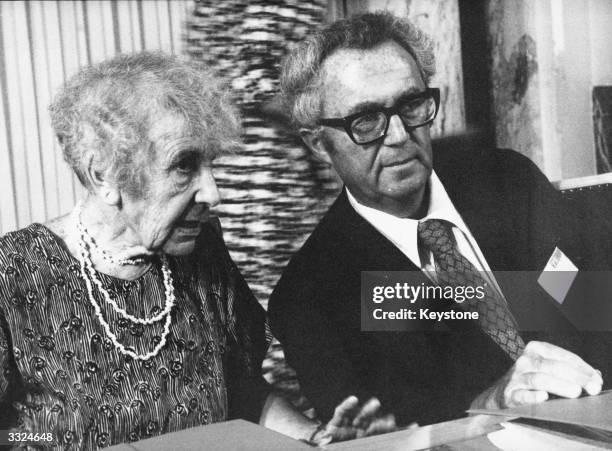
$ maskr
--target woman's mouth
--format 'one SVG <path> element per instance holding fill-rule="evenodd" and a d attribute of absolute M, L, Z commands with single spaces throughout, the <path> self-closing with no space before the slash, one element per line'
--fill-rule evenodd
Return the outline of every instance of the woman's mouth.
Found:
<path fill-rule="evenodd" d="M 197 221 L 183 220 L 176 224 L 175 230 L 182 235 L 199 235 L 201 228 L 201 222 Z"/>

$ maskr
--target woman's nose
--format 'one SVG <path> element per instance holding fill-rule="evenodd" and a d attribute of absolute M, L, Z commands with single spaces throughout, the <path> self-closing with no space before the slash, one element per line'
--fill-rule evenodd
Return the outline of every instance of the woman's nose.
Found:
<path fill-rule="evenodd" d="M 205 203 L 212 207 L 218 205 L 220 201 L 220 195 L 213 175 L 212 168 L 208 167 L 202 169 L 198 183 L 199 183 L 198 190 L 195 197 L 195 201 L 198 203 Z"/>

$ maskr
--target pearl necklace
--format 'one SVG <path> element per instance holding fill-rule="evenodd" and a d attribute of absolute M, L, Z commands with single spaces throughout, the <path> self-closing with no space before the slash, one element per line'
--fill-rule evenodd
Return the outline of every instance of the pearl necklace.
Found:
<path fill-rule="evenodd" d="M 103 249 L 100 248 L 95 241 L 87 231 L 81 222 L 77 220 L 77 227 L 79 228 L 80 236 L 85 242 L 89 248 L 91 252 L 95 252 L 99 256 L 105 261 L 109 263 L 117 266 L 138 265 L 146 263 L 146 259 L 142 257 L 126 258 L 116 258 L 109 254 Z"/>
<path fill-rule="evenodd" d="M 76 226 L 79 236 L 79 250 L 78 257 L 80 264 L 81 275 L 87 286 L 89 300 L 95 311 L 97 317 L 114 346 L 123 354 L 131 357 L 136 360 L 147 360 L 157 355 L 166 343 L 171 321 L 171 310 L 175 302 L 173 280 L 166 256 L 162 254 L 161 258 L 166 300 L 164 311 L 150 318 L 138 318 L 131 315 L 117 305 L 104 288 L 101 281 L 97 278 L 90 256 L 88 246 L 93 240 L 80 220 L 80 215 L 82 208 L 82 202 L 75 208 Z M 145 325 L 152 324 L 159 321 L 165 317 L 164 329 L 160 341 L 153 350 L 143 355 L 135 353 L 119 342 L 117 337 L 111 330 L 109 325 L 103 317 L 101 309 L 94 296 L 92 280 L 108 304 L 122 317 L 134 323 Z"/>

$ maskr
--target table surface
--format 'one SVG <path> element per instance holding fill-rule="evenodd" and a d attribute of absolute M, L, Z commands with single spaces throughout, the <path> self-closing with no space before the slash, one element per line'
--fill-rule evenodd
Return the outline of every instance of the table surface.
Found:
<path fill-rule="evenodd" d="M 203 450 L 228 451 L 313 451 L 313 447 L 261 426 L 242 420 L 232 420 L 225 422 L 215 423 L 210 425 L 191 428 L 135 442 L 117 445 L 106 449 L 110 451 L 180 451 Z"/>
<path fill-rule="evenodd" d="M 490 415 L 477 415 L 464 418 L 422 427 L 415 430 L 404 430 L 386 434 L 374 436 L 346 442 L 341 442 L 328 445 L 326 449 L 337 451 L 389 451 L 433 449 L 443 451 L 453 450 L 482 451 L 499 450 L 485 437 L 489 433 L 502 429 L 500 423 L 513 419 L 509 417 Z"/>
<path fill-rule="evenodd" d="M 184 451 L 202 449 L 215 449 L 215 451 L 313 451 L 315 448 L 255 424 L 242 420 L 234 420 L 215 424 L 187 429 L 135 442 L 110 447 L 108 451 Z M 354 451 L 384 451 L 430 449 L 449 451 L 479 451 L 496 449 L 486 437 L 488 433 L 502 428 L 498 425 L 508 417 L 482 415 L 470 417 L 411 430 L 404 430 L 350 441 L 331 444 L 325 447 L 326 450 L 335 451 L 347 450 Z"/>
<path fill-rule="evenodd" d="M 502 446 L 517 444 L 519 450 L 537 444 L 538 448 L 567 449 L 568 443 L 565 439 L 576 440 L 576 437 L 566 435 L 536 428 L 522 429 L 520 424 L 506 424 L 506 428 L 501 424 L 517 418 L 499 415 L 487 415 L 481 414 L 446 422 L 343 442 L 326 445 L 325 450 L 332 451 L 405 451 L 415 450 L 454 451 L 495 451 L 500 450 L 491 441 L 494 440 Z M 167 434 L 137 442 L 107 448 L 112 451 L 183 451 L 203 449 L 213 449 L 217 451 L 312 451 L 317 449 L 258 425 L 242 420 L 233 420 Z M 612 449 L 612 444 L 601 444 L 579 439 L 571 444 L 571 450 Z M 487 435 L 497 432 L 490 440 Z"/>

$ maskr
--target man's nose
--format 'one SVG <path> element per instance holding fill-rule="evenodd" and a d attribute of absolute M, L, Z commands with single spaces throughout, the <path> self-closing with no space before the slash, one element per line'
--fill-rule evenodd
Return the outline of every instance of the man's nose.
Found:
<path fill-rule="evenodd" d="M 218 205 L 220 201 L 220 196 L 212 170 L 210 167 L 204 167 L 201 171 L 198 182 L 198 190 L 195 197 L 195 201 L 198 203 L 205 203 L 212 207 Z"/>
<path fill-rule="evenodd" d="M 395 114 L 389 118 L 389 123 L 386 137 L 385 138 L 384 143 L 388 145 L 394 145 L 401 144 L 405 142 L 409 135 L 399 115 Z"/>

